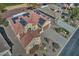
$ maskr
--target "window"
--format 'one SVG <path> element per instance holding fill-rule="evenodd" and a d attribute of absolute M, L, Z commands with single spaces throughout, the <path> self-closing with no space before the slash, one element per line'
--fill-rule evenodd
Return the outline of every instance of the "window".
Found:
<path fill-rule="evenodd" d="M 24 19 L 20 18 L 20 22 L 24 27 L 27 23 Z"/>

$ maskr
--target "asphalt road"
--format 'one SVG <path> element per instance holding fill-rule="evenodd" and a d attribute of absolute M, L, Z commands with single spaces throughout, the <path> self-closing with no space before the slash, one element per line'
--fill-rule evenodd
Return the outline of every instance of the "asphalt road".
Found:
<path fill-rule="evenodd" d="M 73 35 L 70 40 L 67 44 L 59 55 L 62 56 L 79 56 L 79 29 L 77 29 L 77 30 Z"/>

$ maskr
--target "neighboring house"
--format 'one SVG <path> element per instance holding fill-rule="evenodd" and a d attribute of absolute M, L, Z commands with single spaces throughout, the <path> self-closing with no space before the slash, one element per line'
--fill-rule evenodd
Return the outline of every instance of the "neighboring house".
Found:
<path fill-rule="evenodd" d="M 40 35 L 43 31 L 47 30 L 50 26 L 50 20 L 48 19 L 51 19 L 47 16 L 43 14 L 43 15 L 38 11 L 29 11 L 25 12 L 17 13 L 16 15 L 16 12 L 14 16 L 13 13 L 11 16 L 6 19 L 9 21 L 9 22 L 14 32 L 18 38 L 20 42 L 24 48 L 26 51 L 27 49 L 26 48 L 31 41 L 32 43 L 32 40 L 38 37 L 40 37 Z M 35 39 L 35 41 L 36 41 L 36 40 Z M 31 45 L 32 45 L 32 44 L 31 43 Z"/>
<path fill-rule="evenodd" d="M 44 7 L 39 9 L 41 11 L 55 18 L 59 18 L 61 14 L 61 10 L 62 11 L 60 7 L 54 4 L 49 4 L 45 6 Z"/>
<path fill-rule="evenodd" d="M 11 56 L 10 48 L 6 41 L 5 40 L 0 33 L 0 56 Z"/>
<path fill-rule="evenodd" d="M 75 30 L 76 29 L 65 22 L 61 20 L 57 20 L 59 21 L 56 21 L 57 25 L 58 25 L 63 28 L 67 30 L 71 33 L 73 33 Z"/>

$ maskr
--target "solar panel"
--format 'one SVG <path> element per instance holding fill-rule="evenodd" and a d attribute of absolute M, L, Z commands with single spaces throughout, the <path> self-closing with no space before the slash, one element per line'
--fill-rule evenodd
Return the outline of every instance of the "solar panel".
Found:
<path fill-rule="evenodd" d="M 23 26 L 27 25 L 27 22 L 22 18 L 20 18 L 20 22 Z"/>
<path fill-rule="evenodd" d="M 42 18 L 40 18 L 38 24 L 39 26 L 43 26 L 43 24 L 44 24 L 46 20 L 45 20 Z"/>
<path fill-rule="evenodd" d="M 24 16 L 28 16 L 28 18 L 30 14 L 29 13 L 25 13 L 25 14 L 22 15 Z"/>
<path fill-rule="evenodd" d="M 17 17 L 13 17 L 12 20 L 14 23 L 15 24 L 17 19 L 19 18 Z"/>
<path fill-rule="evenodd" d="M 14 17 L 11 19 L 15 20 L 19 18 L 18 17 Z"/>

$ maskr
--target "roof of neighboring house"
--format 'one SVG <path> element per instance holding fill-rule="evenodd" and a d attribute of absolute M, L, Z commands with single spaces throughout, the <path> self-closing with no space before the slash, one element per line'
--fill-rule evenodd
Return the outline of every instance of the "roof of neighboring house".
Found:
<path fill-rule="evenodd" d="M 5 51 L 11 48 L 9 46 L 7 43 L 4 39 L 0 33 L 0 53 Z"/>
<path fill-rule="evenodd" d="M 24 28 L 17 20 L 17 23 L 12 25 L 14 30 L 16 34 L 20 33 Z"/>

